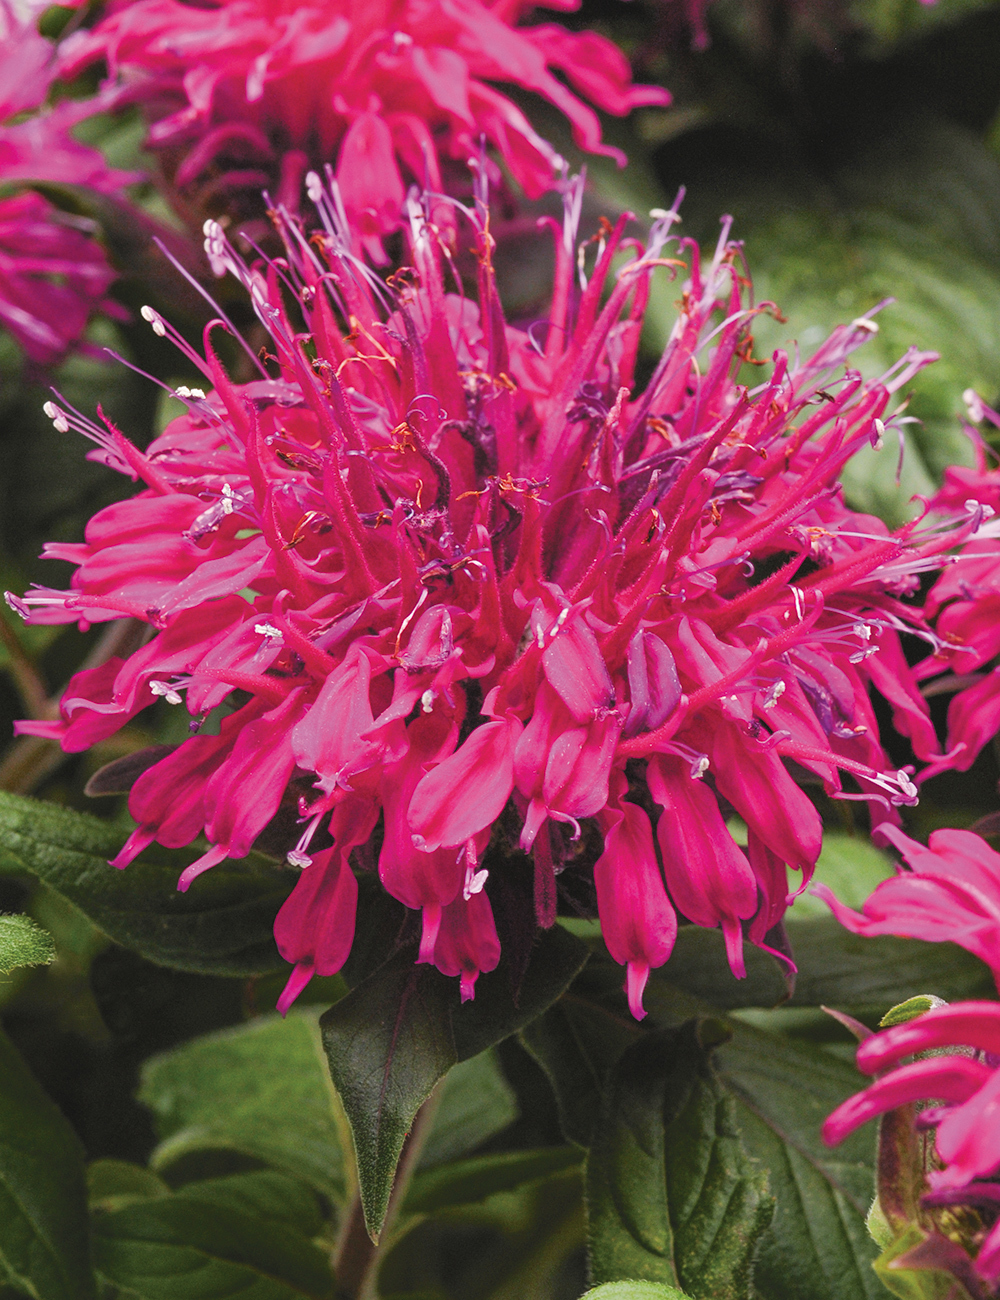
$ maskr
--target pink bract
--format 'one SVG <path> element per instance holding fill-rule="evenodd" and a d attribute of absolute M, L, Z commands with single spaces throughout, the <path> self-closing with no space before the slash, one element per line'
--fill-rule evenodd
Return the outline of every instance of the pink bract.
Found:
<path fill-rule="evenodd" d="M 625 161 L 619 151 L 602 143 L 599 119 L 578 94 L 611 114 L 624 115 L 637 106 L 667 104 L 670 94 L 654 86 L 632 86 L 629 64 L 618 47 L 594 32 L 573 33 L 556 24 L 517 25 L 535 6 L 516 0 L 336 0 L 297 4 L 282 0 L 238 0 L 194 6 L 175 0 L 138 0 L 115 7 L 92 31 L 78 33 L 63 44 L 63 70 L 67 76 L 103 57 L 127 100 L 141 102 L 151 123 L 148 145 L 160 152 L 179 192 L 200 195 L 200 206 L 217 211 L 247 191 L 257 207 L 261 188 L 270 185 L 279 199 L 296 206 L 305 167 L 333 164 L 347 211 L 369 254 L 383 261 L 381 238 L 400 226 L 405 189 L 413 181 L 439 192 L 479 154 L 481 138 L 488 140 L 530 198 L 550 189 L 564 164 L 497 82 L 543 97 L 568 119 L 578 146 Z M 574 10 L 573 2 L 550 7 Z"/>
<path fill-rule="evenodd" d="M 148 307 L 145 318 L 184 348 L 212 391 L 178 390 L 188 409 L 142 454 L 119 431 L 52 404 L 52 419 L 95 440 L 93 455 L 143 484 L 136 496 L 98 512 L 80 544 L 50 545 L 47 554 L 78 565 L 70 591 L 35 589 L 11 602 L 34 622 L 142 620 L 153 632 L 140 651 L 73 678 L 58 722 L 19 724 L 76 752 L 111 734 L 160 696 L 191 713 L 193 735 L 136 781 L 129 805 L 138 827 L 114 863 L 123 867 L 152 840 L 178 847 L 204 831 L 210 846 L 182 876 L 182 889 L 224 857 L 243 857 L 286 799 L 297 798 L 303 832 L 287 859 L 303 872 L 275 926 L 282 952 L 297 965 L 283 1007 L 315 971 L 329 973 L 345 959 L 355 922 L 350 853 L 361 844 L 387 892 L 423 916 L 419 957 L 460 978 L 463 998 L 500 957 L 493 911 L 513 855 L 530 854 L 536 924 L 548 927 L 571 898 L 594 890 L 612 955 L 628 967 L 629 1004 L 639 1016 L 648 972 L 668 959 L 679 919 L 723 930 L 732 969 L 741 974 L 743 934 L 767 947 L 788 903 L 788 867 L 809 879 L 820 847 L 821 819 L 784 764 L 791 759 L 837 797 L 864 799 L 890 817 L 917 792 L 882 752 L 868 690 L 878 684 L 925 759 L 937 753 L 925 706 L 898 644 L 901 631 L 928 635 L 911 596 L 919 570 L 937 565 L 954 536 L 913 523 L 895 532 L 844 507 L 837 482 L 844 463 L 877 434 L 891 396 L 931 357 L 914 351 L 878 381 L 866 382 L 845 363 L 876 327 L 869 317 L 838 329 L 812 356 L 793 362 L 781 351 L 752 391 L 737 383 L 758 314 L 729 225 L 708 261 L 685 239 L 667 259 L 675 213 L 657 219 L 645 247 L 625 240 L 625 215 L 578 267 L 573 201 L 556 240 L 556 286 L 548 318 L 522 330 L 505 322 L 494 283 L 486 206 L 465 212 L 480 270 L 475 294 L 446 285 L 447 258 L 423 203 L 408 203 L 409 265 L 385 283 L 353 256 L 337 201 L 311 176 L 308 185 L 325 227 L 321 251 L 286 212 L 275 215 L 288 249 L 283 262 L 246 267 L 214 222 L 206 226 L 208 259 L 245 285 L 276 359 L 251 382 L 235 385 L 215 357 L 215 321 L 196 354 Z M 680 273 L 679 310 L 667 348 L 644 386 L 634 371 L 650 276 Z M 751 828 L 748 853 L 735 842 L 724 820 L 735 810 Z"/>

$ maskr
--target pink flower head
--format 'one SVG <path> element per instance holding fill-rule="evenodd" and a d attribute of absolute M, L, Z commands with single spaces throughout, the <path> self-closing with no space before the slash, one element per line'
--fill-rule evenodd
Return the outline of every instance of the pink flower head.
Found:
<path fill-rule="evenodd" d="M 868 935 L 892 935 L 917 938 L 934 942 L 949 941 L 964 947 L 989 965 L 1000 986 L 1000 858 L 977 833 L 946 828 L 931 833 L 927 849 L 904 834 L 897 826 L 884 822 L 874 832 L 896 846 L 910 865 L 898 867 L 898 875 L 879 884 L 866 901 L 861 915 L 840 903 L 826 886 L 816 885 L 812 891 L 825 900 L 839 921 L 853 933 Z"/>
<path fill-rule="evenodd" d="M 988 465 L 986 445 L 972 424 L 966 426 L 976 450 L 976 467 L 948 467 L 942 487 L 929 504 L 947 518 L 966 520 L 970 536 L 929 592 L 925 609 L 938 637 L 937 652 L 918 665 L 917 674 L 923 680 L 949 670 L 925 688 L 930 692 L 954 691 L 949 707 L 947 753 L 921 775 L 924 780 L 945 767 L 968 771 L 983 748 L 1000 728 L 1000 540 L 1000 469 Z M 965 395 L 972 418 L 1000 425 L 1000 417 L 970 390 Z"/>
<path fill-rule="evenodd" d="M 148 145 L 159 152 L 179 191 L 189 197 L 199 190 L 201 206 L 217 212 L 247 194 L 256 212 L 261 188 L 270 185 L 282 200 L 295 207 L 306 166 L 333 165 L 348 217 L 370 255 L 385 261 L 380 238 L 400 227 L 406 187 L 414 181 L 439 192 L 462 174 L 486 138 L 530 198 L 551 188 L 564 163 L 496 83 L 513 85 L 543 97 L 566 117 L 581 148 L 625 160 L 618 150 L 602 143 L 599 118 L 564 82 L 606 112 L 623 116 L 639 105 L 666 105 L 671 96 L 656 86 L 632 86 L 629 64 L 615 44 L 593 32 L 572 33 L 557 24 L 517 25 L 534 6 L 519 0 L 322 0 L 296 4 L 272 0 L 224 0 L 197 6 L 176 0 L 139 0 L 115 7 L 93 30 L 70 37 L 64 44 L 63 71 L 70 76 L 97 59 L 106 59 L 112 77 L 120 77 L 125 98 L 143 103 L 151 123 Z"/>
<path fill-rule="evenodd" d="M 868 1038 L 856 1051 L 859 1070 L 881 1076 L 866 1090 L 848 1099 L 829 1116 L 823 1127 L 823 1140 L 833 1146 L 868 1119 L 913 1102 L 933 1101 L 933 1106 L 918 1113 L 917 1122 L 922 1129 L 935 1129 L 935 1150 L 944 1167 L 928 1171 L 924 1204 L 968 1204 L 996 1209 L 1000 1202 L 998 1183 L 978 1181 L 994 1177 L 1000 1166 L 1000 1005 L 988 1002 L 968 1002 L 934 1008 L 907 1023 L 889 1028 Z M 993 1287 L 1000 1281 L 1000 1219 L 986 1235 L 975 1261 L 976 1271 Z M 900 1065 L 901 1058 L 932 1051 L 936 1055 Z M 962 1054 L 939 1054 L 951 1048 Z"/>
<path fill-rule="evenodd" d="M 741 974 L 743 933 L 765 946 L 788 901 L 788 868 L 810 877 L 820 846 L 820 819 L 784 763 L 811 770 L 833 797 L 860 798 L 889 812 L 917 798 L 908 772 L 893 770 L 881 749 L 869 692 L 883 650 L 899 676 L 890 702 L 918 737 L 927 713 L 898 646 L 901 631 L 925 632 L 918 609 L 906 602 L 914 571 L 935 564 L 951 537 L 910 524 L 895 533 L 844 508 L 837 483 L 845 462 L 874 436 L 891 394 L 930 358 L 915 352 L 875 383 L 844 365 L 874 328 L 868 319 L 843 327 L 804 361 L 776 353 L 769 376 L 750 391 L 736 383 L 758 313 L 727 228 L 707 263 L 688 240 L 666 259 L 675 213 L 657 219 L 646 248 L 624 241 L 627 215 L 578 268 L 573 203 L 557 240 L 556 287 L 547 319 L 522 330 L 505 322 L 495 290 L 486 208 L 464 212 L 479 254 L 477 295 L 446 288 L 446 259 L 425 205 L 408 204 L 409 264 L 386 284 L 354 257 L 335 199 L 310 178 L 326 230 L 321 249 L 280 211 L 286 258 L 246 267 L 214 222 L 207 225 L 207 256 L 242 282 L 270 339 L 271 367 L 237 386 L 217 362 L 209 326 L 199 355 L 151 309 L 143 313 L 202 369 L 207 390 L 179 390 L 189 408 L 142 454 L 115 428 L 53 405 L 52 418 L 95 441 L 93 455 L 141 483 L 138 494 L 96 514 L 82 544 L 48 548 L 78 566 L 69 592 L 37 588 L 11 603 L 34 622 L 143 620 L 154 634 L 135 655 L 71 682 L 60 721 L 19 725 L 75 748 L 111 733 L 158 697 L 188 709 L 195 734 L 141 776 L 130 797 L 137 830 L 115 862 L 122 866 L 153 839 L 176 845 L 204 831 L 210 847 L 183 875 L 182 888 L 225 856 L 244 856 L 294 782 L 304 829 L 288 860 L 306 871 L 278 921 L 279 944 L 297 968 L 285 1006 L 312 969 L 330 971 L 346 955 L 354 912 L 345 875 L 351 850 L 382 823 L 365 852 L 389 894 L 423 915 L 419 958 L 461 978 L 463 997 L 499 957 L 493 911 L 516 886 L 494 887 L 515 847 L 534 856 L 537 924 L 554 923 L 564 879 L 592 871 L 609 949 L 628 969 L 629 1002 L 637 1016 L 648 971 L 669 958 L 679 919 L 723 929 L 732 969 Z M 650 277 L 681 269 L 679 313 L 666 350 L 645 387 L 633 375 Z M 731 808 L 750 826 L 749 857 L 725 825 Z M 318 834 L 333 840 L 333 855 L 313 858 L 309 845 Z"/>
<path fill-rule="evenodd" d="M 95 310 L 121 313 L 105 296 L 115 276 L 100 245 L 93 238 L 93 222 L 63 213 L 37 193 L 26 192 L 0 199 L 0 326 L 9 331 L 30 360 L 47 365 L 59 359 L 80 337 Z M 95 109 L 67 101 L 52 109 L 42 109 L 53 76 L 54 48 L 34 27 L 35 15 L 23 16 L 6 0 L 0 0 L 0 186 L 36 182 L 83 186 L 112 194 L 133 176 L 109 168 L 99 152 L 72 139 L 70 128 Z"/>

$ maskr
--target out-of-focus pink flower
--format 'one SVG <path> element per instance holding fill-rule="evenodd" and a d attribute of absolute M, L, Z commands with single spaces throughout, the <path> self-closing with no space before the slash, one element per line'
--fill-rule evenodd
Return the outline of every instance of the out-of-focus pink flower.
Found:
<path fill-rule="evenodd" d="M 632 85 L 629 64 L 617 46 L 593 32 L 573 33 L 556 24 L 517 25 L 535 6 L 516 0 L 319 0 L 306 4 L 275 0 L 234 0 L 197 6 L 174 0 L 136 0 L 114 8 L 92 31 L 76 33 L 63 44 L 62 66 L 67 76 L 103 57 L 127 100 L 141 102 L 151 122 L 148 145 L 159 152 L 181 193 L 199 191 L 201 206 L 217 211 L 249 192 L 257 208 L 261 189 L 270 185 L 276 197 L 296 207 L 305 168 L 333 164 L 348 215 L 370 254 L 382 260 L 381 237 L 400 227 L 405 189 L 412 182 L 440 192 L 479 155 L 481 137 L 492 145 L 530 198 L 551 188 L 564 164 L 498 84 L 512 85 L 543 97 L 566 117 L 581 148 L 625 161 L 619 151 L 603 143 L 598 117 L 566 84 L 607 113 L 622 115 L 641 105 L 666 105 L 671 96 L 659 87 Z"/>
<path fill-rule="evenodd" d="M 919 1127 L 935 1130 L 935 1151 L 944 1167 L 927 1171 L 928 1192 L 922 1198 L 926 1206 L 966 1204 L 995 1212 L 1000 1202 L 1000 1184 L 980 1181 L 994 1177 L 1000 1168 L 1000 1005 L 988 1002 L 968 1002 L 934 1008 L 909 1022 L 873 1035 L 858 1047 L 857 1064 L 863 1072 L 881 1075 L 868 1089 L 848 1099 L 829 1116 L 823 1127 L 824 1141 L 833 1146 L 866 1121 L 908 1103 L 933 1101 L 934 1105 L 917 1113 Z M 993 1287 L 1000 1281 L 1000 1219 L 986 1234 L 975 1260 L 976 1271 Z M 932 1051 L 934 1056 L 900 1065 L 901 1058 Z M 951 938 L 962 943 L 957 931 Z"/>
<path fill-rule="evenodd" d="M 35 192 L 26 192 L 0 199 L 0 325 L 8 330 L 31 360 L 48 365 L 61 357 L 80 337 L 93 313 L 99 310 L 121 313 L 105 296 L 115 276 L 100 245 L 93 238 L 93 223 L 63 213 Z M 111 194 L 135 177 L 109 168 L 99 152 L 74 140 L 69 130 L 95 107 L 67 101 L 51 109 L 41 108 L 52 80 L 55 54 L 52 44 L 37 32 L 33 14 L 19 14 L 7 0 L 0 0 L 0 185 L 39 182 L 84 186 Z"/>
<path fill-rule="evenodd" d="M 868 691 L 883 648 L 896 675 L 891 703 L 929 754 L 924 706 L 897 644 L 901 631 L 927 635 L 919 609 L 903 599 L 954 541 L 948 532 L 911 523 L 895 533 L 843 507 L 838 478 L 846 461 L 877 434 L 891 395 L 931 358 L 916 352 L 869 384 L 844 364 L 875 327 L 869 318 L 841 328 L 804 361 L 776 353 L 770 374 L 751 392 L 736 383 L 758 314 L 728 225 L 707 264 L 688 240 L 665 259 L 675 215 L 664 216 L 614 277 L 628 216 L 603 237 L 578 281 L 574 193 L 556 241 L 556 283 L 548 318 L 523 331 L 505 324 L 494 285 L 486 209 L 466 212 L 480 261 L 477 298 L 446 293 L 439 235 L 419 201 L 408 204 L 411 265 L 386 285 L 355 259 L 334 197 L 309 179 L 325 228 L 321 251 L 284 212 L 285 262 L 246 267 L 214 222 L 206 228 L 209 261 L 245 284 L 277 360 L 254 381 L 235 386 L 215 358 L 212 324 L 198 355 L 150 308 L 145 318 L 184 348 L 213 391 L 178 390 L 189 409 L 143 454 L 117 430 L 51 404 L 56 427 L 78 429 L 99 444 L 93 455 L 143 483 L 138 495 L 96 514 L 82 544 L 47 548 L 78 566 L 70 591 L 35 589 L 11 603 L 37 623 L 140 618 L 155 632 L 139 652 L 71 682 L 59 722 L 19 724 L 76 750 L 112 733 L 158 696 L 189 709 L 196 734 L 138 779 L 129 804 L 139 826 L 115 862 L 122 866 L 154 838 L 175 845 L 205 830 L 210 848 L 183 874 L 182 887 L 226 856 L 242 856 L 271 819 L 290 780 L 314 787 L 300 802 L 303 832 L 288 861 L 307 870 L 278 923 L 282 951 L 297 964 L 286 1005 L 312 969 L 328 971 L 345 955 L 354 913 L 337 914 L 347 853 L 381 814 L 378 869 L 384 889 L 424 916 L 419 956 L 462 978 L 463 997 L 498 958 L 491 908 L 505 895 L 489 882 L 515 846 L 534 857 L 537 924 L 555 921 L 561 872 L 593 871 L 610 950 L 628 969 L 629 1004 L 638 1016 L 647 973 L 669 957 L 679 918 L 723 929 L 733 970 L 741 973 L 743 932 L 764 946 L 788 903 L 788 867 L 809 878 L 820 847 L 820 818 L 784 765 L 788 759 L 815 774 L 832 797 L 863 799 L 889 813 L 917 798 L 909 772 L 894 770 L 882 751 Z M 644 388 L 633 377 L 650 275 L 684 267 L 678 316 L 665 352 Z M 604 851 L 578 861 L 583 819 L 604 832 Z M 723 821 L 733 807 L 750 826 L 749 858 Z M 328 834 L 336 851 L 316 871 L 309 844 Z M 288 317 L 286 292 L 297 293 L 302 319 Z"/>
<path fill-rule="evenodd" d="M 989 965 L 1000 986 L 1000 858 L 978 834 L 965 830 L 943 829 L 932 832 L 926 848 L 893 825 L 885 822 L 874 829 L 876 838 L 885 838 L 899 849 L 909 866 L 899 866 L 897 875 L 879 884 L 858 913 L 839 902 L 828 887 L 816 884 L 812 891 L 825 900 L 839 921 L 853 933 L 868 935 L 892 935 L 917 938 L 933 942 L 950 941 L 964 947 Z"/>
<path fill-rule="evenodd" d="M 948 710 L 947 752 L 920 775 L 924 780 L 946 767 L 967 771 L 990 739 L 1000 730 L 1000 672 L 996 671 L 1000 648 L 1000 469 L 990 466 L 988 448 L 972 424 L 965 427 L 973 442 L 977 458 L 974 467 L 954 466 L 946 469 L 942 487 L 929 503 L 931 508 L 953 518 L 976 517 L 980 525 L 927 594 L 926 612 L 939 638 L 937 652 L 918 665 L 917 676 L 922 679 L 936 678 L 926 689 L 936 693 L 954 691 Z M 965 395 L 971 418 L 1000 426 L 1000 417 L 970 389 Z"/>

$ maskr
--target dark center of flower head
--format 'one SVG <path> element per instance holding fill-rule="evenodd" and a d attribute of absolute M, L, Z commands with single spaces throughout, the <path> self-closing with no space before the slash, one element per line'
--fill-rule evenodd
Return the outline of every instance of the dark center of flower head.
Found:
<path fill-rule="evenodd" d="M 136 497 L 99 513 L 81 546 L 49 550 L 80 565 L 68 594 L 36 590 L 17 603 L 37 621 L 143 618 L 157 634 L 135 654 L 73 679 L 59 724 L 34 724 L 79 749 L 117 728 L 158 695 L 201 718 L 237 698 L 215 735 L 203 729 L 138 777 L 129 804 L 139 826 L 115 862 L 123 866 L 152 840 L 180 846 L 204 831 L 212 847 L 182 876 L 181 887 L 225 857 L 242 857 L 289 796 L 304 830 L 288 858 L 303 874 L 276 922 L 280 950 L 297 967 L 280 1005 L 286 1006 L 312 974 L 338 970 L 351 946 L 358 886 L 348 859 L 362 845 L 388 893 L 424 915 L 419 957 L 460 978 L 463 998 L 501 956 L 493 908 L 498 872 L 517 880 L 530 854 L 535 922 L 552 925 L 558 905 L 557 875 L 570 862 L 592 882 L 609 951 L 628 968 L 628 1000 L 637 1016 L 648 970 L 669 957 L 679 920 L 722 928 L 732 969 L 743 974 L 743 935 L 766 947 L 788 903 L 787 867 L 810 875 L 820 847 L 820 817 L 785 762 L 835 796 L 893 804 L 916 802 L 915 785 L 882 754 L 868 690 L 873 683 L 904 713 L 919 758 L 940 754 L 924 705 L 906 670 L 898 634 L 930 635 L 909 599 L 920 573 L 980 521 L 943 529 L 910 525 L 894 533 L 843 505 L 837 478 L 853 452 L 885 433 L 891 396 L 930 358 L 915 351 L 870 384 L 844 364 L 876 327 L 869 316 L 839 329 L 806 361 L 775 353 L 769 375 L 749 389 L 736 382 L 751 354 L 755 305 L 728 224 L 708 261 L 686 239 L 666 258 L 677 213 L 657 214 L 645 246 L 625 239 L 629 216 L 605 228 L 591 256 L 577 250 L 575 190 L 556 238 L 555 286 L 547 320 L 525 330 L 507 324 L 496 292 L 487 205 L 413 196 L 407 207 L 410 266 L 385 281 L 354 253 L 337 191 L 308 178 L 322 226 L 311 236 L 280 204 L 272 212 L 285 255 L 248 266 L 210 221 L 205 246 L 214 271 L 240 279 L 270 340 L 256 379 L 237 385 L 220 366 L 207 326 L 202 357 L 150 310 L 152 328 L 176 339 L 205 376 L 207 390 L 177 390 L 189 409 L 142 455 L 120 433 L 53 405 L 53 419 L 94 439 L 101 459 L 146 484 Z M 634 377 L 652 274 L 683 274 L 677 321 L 647 385 Z M 472 230 L 475 285 L 454 274 L 451 248 Z M 735 811 L 748 827 L 744 845 L 725 824 Z"/>

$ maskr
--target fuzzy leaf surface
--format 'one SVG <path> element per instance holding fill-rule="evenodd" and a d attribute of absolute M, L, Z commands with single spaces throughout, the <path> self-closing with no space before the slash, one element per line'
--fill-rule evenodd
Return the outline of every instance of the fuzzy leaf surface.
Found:
<path fill-rule="evenodd" d="M 754 1250 L 774 1211 L 764 1167 L 746 1156 L 735 1121 L 733 1100 L 718 1082 L 693 1023 L 675 1032 L 648 1034 L 624 1052 L 611 1074 L 604 1109 L 589 1154 L 587 1180 L 590 1227 L 590 1269 L 594 1282 L 612 1282 L 626 1277 L 680 1287 L 695 1300 L 745 1300 L 749 1297 Z"/>
<path fill-rule="evenodd" d="M 627 1280 L 603 1284 L 586 1292 L 580 1300 L 688 1300 L 684 1293 L 674 1287 L 652 1282 Z"/>
<path fill-rule="evenodd" d="M 49 964 L 55 959 L 56 953 L 55 945 L 51 935 L 28 916 L 22 915 L 0 915 L 0 975 L 7 975 L 17 968 Z"/>
<path fill-rule="evenodd" d="M 124 871 L 115 871 L 107 862 L 120 848 L 120 835 L 105 822 L 73 810 L 0 792 L 0 872 L 26 872 L 39 878 L 80 909 L 107 937 L 158 964 L 198 973 L 245 977 L 284 968 L 271 935 L 275 915 L 294 882 L 279 869 L 252 858 L 240 863 L 224 862 L 198 880 L 186 894 L 177 891 L 177 878 L 194 853 L 177 853 L 153 847 Z"/>
<path fill-rule="evenodd" d="M 161 1141 L 150 1160 L 154 1170 L 164 1170 L 192 1151 L 215 1148 L 239 1152 L 301 1179 L 338 1201 L 345 1196 L 344 1160 L 336 1113 L 336 1102 L 325 1066 L 316 1015 L 300 1010 L 283 1019 L 276 1015 L 262 1016 L 243 1026 L 205 1035 L 145 1063 L 139 1097 L 152 1111 Z"/>
<path fill-rule="evenodd" d="M 467 1060 L 508 1037 L 550 1006 L 564 991 L 589 956 L 586 946 L 557 926 L 543 935 L 532 953 L 514 997 L 507 963 L 478 981 L 475 1000 L 460 1005 L 457 986 L 431 967 L 414 965 L 412 950 L 404 949 L 364 979 L 322 1017 L 323 1040 L 331 1075 L 352 1128 L 366 1224 L 373 1236 L 381 1230 L 402 1145 L 416 1113 L 441 1078 L 459 1061 Z"/>
<path fill-rule="evenodd" d="M 332 1280 L 325 1254 L 300 1232 L 286 1224 L 262 1217 L 257 1206 L 249 1210 L 236 1207 L 229 1196 L 213 1197 L 208 1190 L 201 1196 L 178 1195 L 136 1202 L 95 1219 L 93 1233 L 95 1266 L 108 1281 L 147 1300 L 237 1300 L 325 1300 L 332 1295 Z"/>
<path fill-rule="evenodd" d="M 827 1114 L 864 1083 L 853 1065 L 812 1044 L 802 1043 L 736 1023 L 732 1039 L 716 1051 L 715 1061 L 720 1077 L 736 1100 L 736 1118 L 746 1149 L 768 1169 L 771 1191 L 777 1200 L 773 1222 L 763 1238 L 755 1269 L 754 1286 L 762 1300 L 854 1300 L 884 1300 L 884 1290 L 871 1268 L 878 1251 L 864 1224 L 874 1191 L 874 1131 L 867 1124 L 833 1150 L 821 1142 L 820 1127 Z"/>

